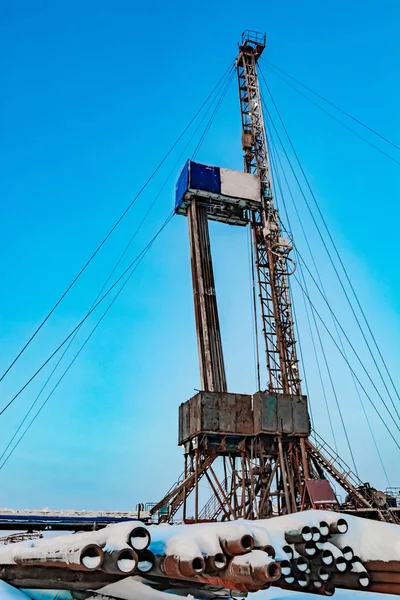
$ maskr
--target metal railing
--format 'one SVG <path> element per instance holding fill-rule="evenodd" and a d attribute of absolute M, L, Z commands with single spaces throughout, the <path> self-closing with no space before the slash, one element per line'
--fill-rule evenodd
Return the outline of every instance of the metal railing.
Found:
<path fill-rule="evenodd" d="M 314 445 L 319 452 L 324 455 L 329 465 L 333 466 L 338 471 L 339 471 L 343 478 L 347 480 L 353 487 L 357 488 L 363 485 L 363 483 L 347 464 L 329 445 L 326 441 L 325 442 L 313 429 L 310 436 Z"/>

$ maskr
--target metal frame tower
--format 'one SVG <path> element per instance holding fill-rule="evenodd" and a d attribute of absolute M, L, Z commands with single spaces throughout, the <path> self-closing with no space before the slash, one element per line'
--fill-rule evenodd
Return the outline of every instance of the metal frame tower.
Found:
<path fill-rule="evenodd" d="M 247 31 L 243 35 L 236 62 L 242 123 L 242 144 L 246 177 L 258 179 L 259 202 L 224 196 L 215 192 L 203 193 L 197 185 L 189 185 L 176 211 L 188 217 L 195 314 L 202 390 L 179 407 L 179 444 L 184 447 L 185 465 L 183 474 L 161 501 L 151 508 L 152 515 L 158 514 L 160 522 L 171 520 L 183 506 L 184 521 L 201 521 L 239 518 L 261 518 L 313 508 L 324 508 L 354 512 L 385 520 L 396 521 L 394 512 L 353 474 L 347 465 L 314 433 L 312 440 L 306 397 L 302 394 L 288 281 L 293 264 L 289 257 L 292 245 L 281 233 L 277 209 L 274 204 L 272 181 L 257 70 L 257 62 L 265 47 L 266 36 Z M 250 395 L 228 392 L 224 365 L 208 227 L 209 219 L 229 224 L 251 227 L 258 286 L 268 379 L 267 389 Z M 199 481 L 204 478 L 209 483 L 212 494 L 205 506 L 200 508 Z M 347 495 L 345 503 L 339 503 L 330 481 L 337 482 Z M 194 506 L 189 508 L 188 500 L 194 491 Z"/>
<path fill-rule="evenodd" d="M 270 165 L 256 65 L 259 57 L 265 47 L 265 36 L 255 34 L 244 37 L 236 64 L 237 68 L 242 125 L 242 144 L 244 152 L 244 168 L 246 172 L 256 174 L 260 177 L 262 197 L 262 209 L 251 213 L 251 225 L 254 243 L 265 347 L 270 391 L 279 393 L 301 395 L 301 384 L 299 374 L 288 281 L 287 257 L 291 249 L 288 239 L 281 236 L 277 210 L 274 206 Z"/>

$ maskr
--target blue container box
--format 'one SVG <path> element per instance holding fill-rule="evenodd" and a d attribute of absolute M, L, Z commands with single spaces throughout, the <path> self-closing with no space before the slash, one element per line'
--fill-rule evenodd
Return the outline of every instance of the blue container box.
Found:
<path fill-rule="evenodd" d="M 176 185 L 176 191 L 175 208 L 178 208 L 181 204 L 183 197 L 188 189 L 194 190 L 198 190 L 215 194 L 221 194 L 221 180 L 219 167 L 214 167 L 195 162 L 188 160 L 185 165 L 180 175 Z"/>

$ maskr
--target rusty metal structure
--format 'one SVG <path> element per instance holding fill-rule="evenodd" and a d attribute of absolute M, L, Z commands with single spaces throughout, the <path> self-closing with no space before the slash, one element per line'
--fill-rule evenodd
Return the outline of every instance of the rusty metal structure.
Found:
<path fill-rule="evenodd" d="M 182 198 L 175 211 L 188 217 L 196 326 L 201 382 L 201 391 L 179 407 L 179 443 L 184 449 L 184 472 L 174 486 L 150 511 L 162 521 L 172 520 L 181 508 L 184 522 L 234 519 L 240 517 L 254 519 L 295 512 L 311 508 L 344 510 L 386 521 L 398 522 L 395 513 L 377 495 L 365 493 L 365 486 L 344 462 L 315 433 L 311 434 L 306 395 L 302 393 L 288 280 L 294 266 L 290 258 L 291 244 L 281 231 L 277 208 L 274 203 L 273 187 L 257 70 L 257 62 L 266 45 L 266 36 L 253 32 L 244 32 L 236 62 L 242 125 L 242 145 L 244 153 L 244 173 L 230 177 L 237 182 L 234 190 L 222 188 L 228 176 L 222 169 L 215 176 L 221 183 L 204 190 L 187 175 Z M 228 392 L 226 379 L 215 289 L 208 225 L 210 219 L 233 225 L 250 227 L 253 246 L 268 379 L 267 389 L 246 395 Z M 201 508 L 199 484 L 203 478 L 212 490 L 212 497 Z M 333 481 L 347 494 L 345 504 L 339 502 L 333 487 Z M 244 190 L 256 184 L 258 193 L 246 196 Z M 193 491 L 194 503 L 190 514 L 188 500 Z M 199 168 L 195 163 L 190 163 L 187 170 Z"/>

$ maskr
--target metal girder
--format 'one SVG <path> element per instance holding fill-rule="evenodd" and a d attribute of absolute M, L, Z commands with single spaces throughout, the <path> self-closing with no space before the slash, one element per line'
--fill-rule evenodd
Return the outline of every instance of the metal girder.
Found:
<path fill-rule="evenodd" d="M 194 301 L 200 372 L 201 389 L 205 391 L 226 392 L 227 387 L 217 305 L 212 261 L 206 208 L 200 205 L 195 196 L 190 202 L 187 213 L 189 230 Z"/>
<path fill-rule="evenodd" d="M 252 213 L 251 223 L 256 259 L 259 293 L 261 303 L 262 327 L 265 341 L 266 359 L 270 391 L 291 394 L 301 394 L 301 383 L 299 375 L 294 328 L 288 282 L 288 257 L 291 247 L 287 240 L 282 237 L 279 224 L 278 213 L 274 206 L 268 151 L 256 63 L 259 50 L 245 40 L 242 46 L 236 63 L 237 67 L 242 124 L 242 140 L 244 152 L 244 166 L 246 172 L 255 173 L 260 177 L 263 202 L 261 210 Z"/>

